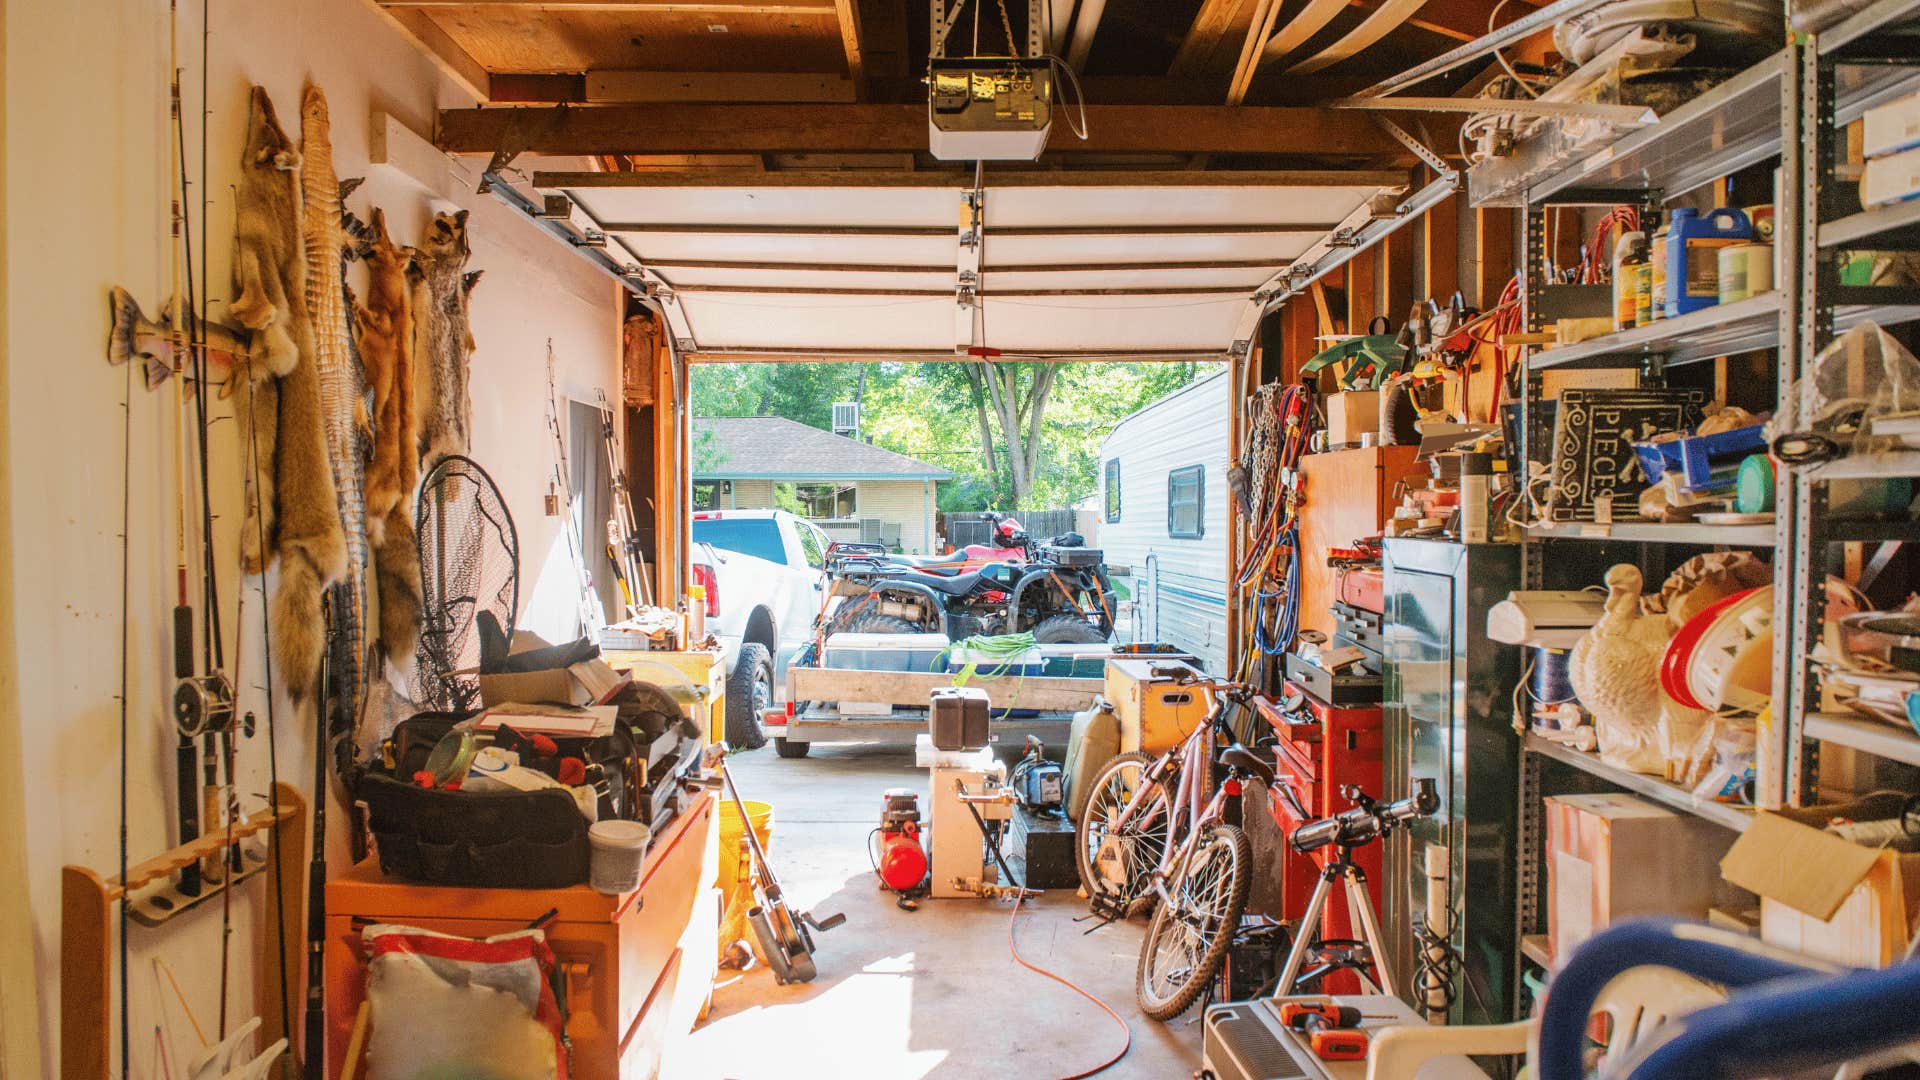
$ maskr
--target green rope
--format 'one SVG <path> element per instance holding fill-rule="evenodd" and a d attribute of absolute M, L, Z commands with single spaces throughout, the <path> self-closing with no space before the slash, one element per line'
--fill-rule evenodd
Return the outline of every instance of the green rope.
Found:
<path fill-rule="evenodd" d="M 1011 713 L 1015 709 L 1020 689 L 1023 685 L 1026 671 L 1014 669 L 1021 658 L 1037 646 L 1032 632 L 1008 635 L 976 635 L 952 643 L 936 655 L 930 670 L 939 671 L 946 667 L 948 658 L 955 649 L 965 649 L 970 657 L 951 681 L 954 687 L 964 687 L 971 679 L 993 680 L 1003 678 L 1012 672 L 1016 678 L 1014 697 L 1001 714 Z M 983 671 L 981 661 L 975 658 L 984 655 L 991 664 Z"/>

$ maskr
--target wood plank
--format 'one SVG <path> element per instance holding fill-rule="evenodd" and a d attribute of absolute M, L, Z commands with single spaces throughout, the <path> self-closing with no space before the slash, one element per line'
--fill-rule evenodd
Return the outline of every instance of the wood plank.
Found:
<path fill-rule="evenodd" d="M 580 188 L 697 188 L 708 187 L 829 188 L 876 187 L 972 189 L 972 172 L 892 169 L 776 170 L 758 174 L 739 169 L 690 168 L 644 172 L 534 172 L 533 185 L 541 189 Z M 1391 170 L 1247 170 L 1221 171 L 1104 169 L 986 171 L 987 188 L 1086 187 L 1299 188 L 1318 187 L 1386 187 L 1405 183 L 1405 173 Z M 1320 234 L 1333 228 L 1314 226 Z"/>
<path fill-rule="evenodd" d="M 1482 208 L 1475 211 L 1475 235 L 1474 252 L 1476 270 L 1472 303 L 1482 311 L 1488 310 L 1496 303 L 1514 273 L 1514 243 L 1516 210 L 1502 208 Z"/>
<path fill-rule="evenodd" d="M 858 100 L 865 100 L 867 76 L 863 51 L 861 17 L 857 0 L 834 0 L 834 7 L 847 64 L 848 78 Z"/>
<path fill-rule="evenodd" d="M 669 110 L 640 106 L 608 106 L 590 109 L 531 108 L 442 110 L 435 144 L 454 153 L 489 153 L 510 143 L 530 152 L 556 154 L 649 153 L 918 152 L 927 145 L 926 112 L 924 103 L 893 105 L 690 105 Z M 1087 107 L 1089 138 L 1082 142 L 1063 124 L 1055 126 L 1048 148 L 1057 153 L 1243 153 L 1411 161 L 1411 154 L 1379 129 L 1332 110 L 1304 107 L 1150 106 L 1094 105 Z"/>
<path fill-rule="evenodd" d="M 1400 228 L 1389 234 L 1380 245 L 1384 252 L 1381 264 L 1382 291 L 1385 307 L 1383 312 L 1396 330 L 1405 322 L 1415 297 L 1413 277 L 1417 231 L 1411 228 Z"/>
<path fill-rule="evenodd" d="M 114 1022 L 110 1009 L 114 1000 L 111 951 L 114 938 L 107 884 L 98 874 L 82 866 L 69 865 L 62 868 L 60 975 L 60 1064 L 62 1080 L 95 1080 L 112 1075 L 110 1061 Z"/>
<path fill-rule="evenodd" d="M 363 0 L 405 39 L 422 52 L 446 75 L 479 102 L 490 101 L 490 73 L 480 64 L 423 9 L 391 7 L 377 0 Z"/>
<path fill-rule="evenodd" d="M 834 15 L 836 0 L 374 0 L 381 7 L 392 9 L 472 8 L 476 7 L 519 8 L 543 10 L 607 11 L 629 13 L 779 14 Z"/>
<path fill-rule="evenodd" d="M 1229 39 L 1249 0 L 1205 0 L 1185 35 L 1167 74 L 1179 78 L 1190 78 L 1203 73 L 1222 44 Z"/>
<path fill-rule="evenodd" d="M 956 676 L 941 672 L 870 671 L 853 669 L 791 667 L 788 672 L 791 701 L 871 702 L 926 707 L 932 691 L 952 686 Z M 1086 709 L 1104 690 L 1102 678 L 1076 678 L 1033 676 L 986 679 L 977 676 L 966 685 L 985 690 L 994 709 L 1019 708 L 1058 711 Z"/>
<path fill-rule="evenodd" d="M 273 845 L 264 877 L 267 896 L 279 921 L 278 932 L 263 919 L 256 919 L 259 976 L 255 990 L 255 1010 L 263 1021 L 258 1045 L 265 1046 L 282 1037 L 297 1043 L 296 1032 L 283 1030 L 279 987 L 284 976 L 288 990 L 290 1010 L 296 1013 L 304 999 L 307 920 L 305 874 L 309 864 L 311 833 L 308 803 L 295 785 L 284 781 L 275 786 L 276 801 L 282 813 L 272 832 Z"/>
<path fill-rule="evenodd" d="M 837 73 L 708 72 L 674 72 L 619 70 L 604 70 L 585 73 L 584 100 L 597 104 L 615 104 L 661 102 L 702 103 L 782 102 L 851 103 L 857 98 L 855 82 Z"/>
<path fill-rule="evenodd" d="M 1299 519 L 1301 551 L 1312 555 L 1301 559 L 1299 625 L 1334 635 L 1335 574 L 1320 554 L 1332 547 L 1350 547 L 1355 539 L 1377 533 L 1394 506 L 1393 491 L 1400 478 L 1425 471 L 1424 463 L 1416 463 L 1417 446 L 1390 446 L 1336 451 L 1306 455 L 1300 460 L 1304 487 Z"/>
<path fill-rule="evenodd" d="M 1420 233 L 1421 253 L 1426 293 L 1444 305 L 1460 286 L 1458 272 L 1460 198 L 1445 198 L 1422 214 Z"/>
<path fill-rule="evenodd" d="M 1371 251 L 1361 253 L 1345 265 L 1346 279 L 1346 314 L 1348 333 L 1365 334 L 1370 321 L 1380 313 L 1378 293 L 1378 272 L 1379 252 L 1377 248 Z"/>

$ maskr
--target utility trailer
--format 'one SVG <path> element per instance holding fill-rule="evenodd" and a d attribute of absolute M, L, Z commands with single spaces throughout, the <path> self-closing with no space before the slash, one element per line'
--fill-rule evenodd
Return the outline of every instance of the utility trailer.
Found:
<path fill-rule="evenodd" d="M 782 757 L 802 757 L 812 742 L 856 741 L 911 745 L 916 734 L 927 730 L 927 706 L 933 691 L 954 685 L 959 676 L 951 671 L 913 670 L 917 665 L 887 662 L 887 650 L 868 647 L 860 650 L 866 661 L 858 666 L 842 662 L 820 667 L 792 664 L 787 671 L 787 707 L 767 713 L 765 726 Z M 1108 659 L 1182 659 L 1186 656 L 1163 646 L 1127 646 L 1119 650 L 1101 646 L 1058 644 L 1035 647 L 1045 659 L 1045 673 L 988 675 L 976 672 L 963 684 L 986 691 L 993 714 L 992 729 L 996 745 L 1018 748 L 1030 734 L 1063 753 L 1073 715 L 1091 708 L 1105 691 L 1105 669 Z"/>

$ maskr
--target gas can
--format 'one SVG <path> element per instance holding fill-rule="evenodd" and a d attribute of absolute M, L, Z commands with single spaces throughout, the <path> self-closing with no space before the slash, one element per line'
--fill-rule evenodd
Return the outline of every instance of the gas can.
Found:
<path fill-rule="evenodd" d="M 1752 225 L 1744 211 L 1732 208 L 1717 208 L 1703 215 L 1689 207 L 1674 210 L 1668 229 L 1666 272 L 1667 281 L 1665 311 L 1670 318 L 1719 304 L 1719 249 L 1751 241 Z"/>

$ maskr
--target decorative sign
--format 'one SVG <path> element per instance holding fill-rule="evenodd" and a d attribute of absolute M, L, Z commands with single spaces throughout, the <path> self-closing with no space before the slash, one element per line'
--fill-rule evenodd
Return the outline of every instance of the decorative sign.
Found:
<path fill-rule="evenodd" d="M 1561 392 L 1553 430 L 1552 482 L 1554 490 L 1548 518 L 1556 522 L 1593 521 L 1598 500 L 1618 494 L 1632 496 L 1644 485 L 1632 443 L 1661 433 L 1693 428 L 1702 420 L 1706 394 L 1704 390 L 1570 388 Z"/>

